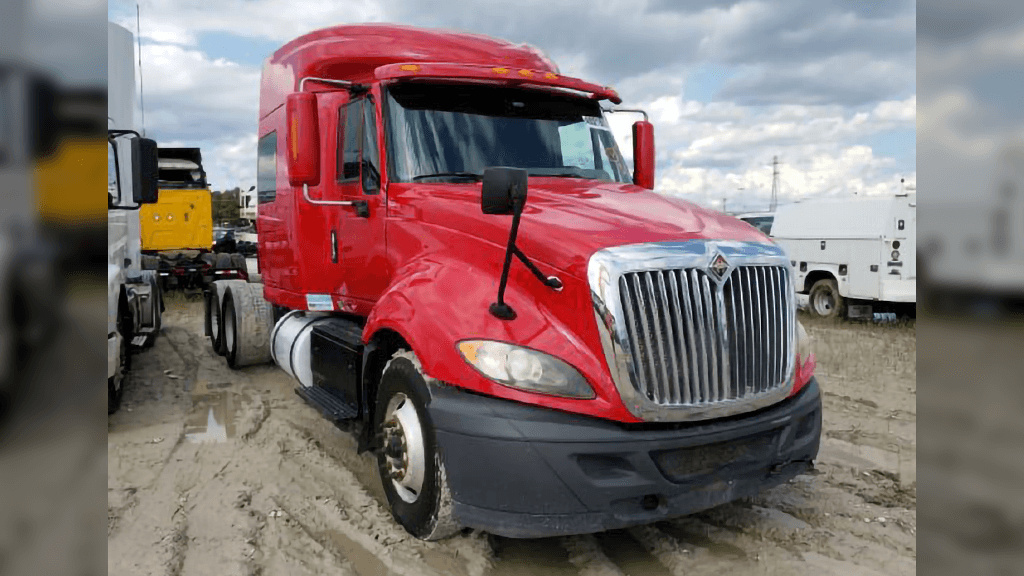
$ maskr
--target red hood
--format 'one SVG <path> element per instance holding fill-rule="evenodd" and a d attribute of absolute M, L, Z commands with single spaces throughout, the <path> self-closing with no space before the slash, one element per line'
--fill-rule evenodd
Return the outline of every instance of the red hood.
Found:
<path fill-rule="evenodd" d="M 529 258 L 562 270 L 579 278 L 585 278 L 588 260 L 593 253 L 606 247 L 647 242 L 698 239 L 739 240 L 769 242 L 767 238 L 752 226 L 735 218 L 703 208 L 684 200 L 668 197 L 630 184 L 596 183 L 592 180 L 530 177 L 527 205 L 522 216 L 517 244 Z M 480 184 L 470 185 L 435 184 L 425 185 L 398 184 L 391 188 L 395 208 L 404 215 L 411 209 L 416 217 L 426 223 L 448 228 L 504 246 L 507 242 L 512 216 L 483 215 L 480 206 Z"/>

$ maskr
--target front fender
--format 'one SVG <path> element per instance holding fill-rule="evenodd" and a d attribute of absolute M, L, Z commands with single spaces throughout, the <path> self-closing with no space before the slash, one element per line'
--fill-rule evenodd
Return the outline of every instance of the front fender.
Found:
<path fill-rule="evenodd" d="M 600 350 L 593 313 L 589 306 L 589 289 L 581 279 L 563 277 L 563 289 L 557 292 L 541 284 L 518 262 L 514 261 L 504 299 L 517 313 L 515 320 L 505 321 L 492 316 L 487 308 L 496 299 L 500 276 L 500 263 L 490 268 L 453 257 L 435 256 L 418 260 L 396 271 L 393 283 L 378 301 L 368 318 L 363 337 L 368 343 L 379 330 L 391 329 L 403 337 L 420 359 L 424 372 L 432 378 L 488 395 L 573 412 L 624 421 L 636 421 L 623 405 L 606 369 Z M 561 398 L 510 388 L 486 378 L 464 361 L 456 347 L 458 341 L 471 338 L 503 341 L 537 350 L 557 357 L 578 369 L 597 394 L 590 400 Z"/>

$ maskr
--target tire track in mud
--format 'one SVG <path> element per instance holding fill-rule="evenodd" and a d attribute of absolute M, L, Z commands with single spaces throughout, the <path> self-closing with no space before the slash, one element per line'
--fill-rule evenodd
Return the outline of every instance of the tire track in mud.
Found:
<path fill-rule="evenodd" d="M 282 508 L 292 510 L 290 515 L 297 519 L 301 516 L 303 525 L 326 548 L 339 547 L 348 554 L 363 555 L 362 565 L 372 564 L 368 558 L 379 558 L 389 572 L 399 576 L 426 573 L 481 576 L 490 570 L 492 551 L 482 536 L 468 537 L 462 536 L 438 543 L 421 542 L 407 534 L 391 517 L 378 500 L 371 495 L 353 473 L 323 452 L 316 440 L 303 435 L 302 431 L 272 418 L 263 427 L 262 432 L 253 438 L 253 443 L 259 445 L 271 438 L 277 451 L 276 468 L 287 482 L 278 482 L 268 491 Z"/>
<path fill-rule="evenodd" d="M 592 535 L 534 540 L 511 540 L 471 531 L 440 542 L 422 542 L 410 536 L 393 520 L 379 488 L 375 461 L 354 451 L 355 441 L 345 429 L 324 420 L 292 392 L 292 383 L 276 369 L 260 366 L 232 372 L 201 336 L 201 315 L 167 318 L 165 334 L 145 359 L 143 369 L 158 377 L 168 354 L 196 386 L 219 390 L 242 400 L 234 417 L 236 434 L 223 444 L 201 445 L 184 442 L 184 429 L 168 454 L 136 461 L 163 462 L 152 481 L 131 493 L 123 486 L 110 497 L 108 524 L 111 574 L 290 574 L 392 575 L 517 576 L 551 572 L 571 576 L 665 576 L 715 574 L 912 574 L 916 555 L 916 487 L 901 485 L 893 471 L 860 469 L 825 460 L 817 473 L 800 477 L 753 498 L 675 520 Z M 832 417 L 830 406 L 845 408 L 841 422 L 871 418 L 870 432 L 884 431 L 884 411 L 853 396 L 826 395 L 826 418 Z M 897 414 L 900 435 L 917 418 L 913 413 Z M 126 443 L 146 449 L 146 437 Z M 126 451 L 124 459 L 139 457 Z"/>
<path fill-rule="evenodd" d="M 578 571 L 580 576 L 625 576 L 621 569 L 606 556 L 601 547 L 593 535 L 581 535 L 563 538 L 561 541 L 569 555 L 568 560 Z"/>

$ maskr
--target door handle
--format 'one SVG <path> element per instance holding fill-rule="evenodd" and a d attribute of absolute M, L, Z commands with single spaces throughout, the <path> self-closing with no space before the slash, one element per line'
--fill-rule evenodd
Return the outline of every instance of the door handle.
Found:
<path fill-rule="evenodd" d="M 369 209 L 367 201 L 354 201 L 350 204 L 355 208 L 355 213 L 357 217 L 368 218 L 369 216 Z"/>

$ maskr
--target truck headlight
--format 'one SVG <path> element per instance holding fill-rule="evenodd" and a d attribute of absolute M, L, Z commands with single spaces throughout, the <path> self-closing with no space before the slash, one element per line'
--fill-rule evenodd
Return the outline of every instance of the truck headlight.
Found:
<path fill-rule="evenodd" d="M 533 350 L 497 341 L 474 340 L 458 342 L 458 348 L 463 358 L 478 371 L 485 376 L 504 385 L 528 391 L 557 396 L 588 399 L 595 398 L 595 393 L 580 373 L 570 365 L 552 356 Z"/>
<path fill-rule="evenodd" d="M 813 351 L 812 346 L 812 342 L 801 322 L 797 321 L 797 352 L 801 362 L 806 362 L 807 359 Z"/>

